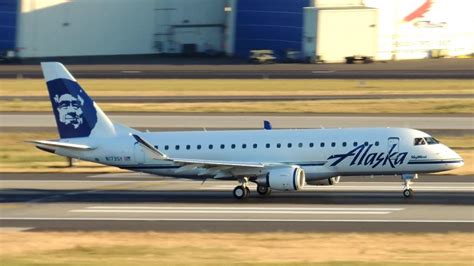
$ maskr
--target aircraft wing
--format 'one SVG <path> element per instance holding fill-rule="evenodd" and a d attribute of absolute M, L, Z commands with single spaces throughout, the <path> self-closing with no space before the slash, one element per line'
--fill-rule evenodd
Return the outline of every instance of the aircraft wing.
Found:
<path fill-rule="evenodd" d="M 135 134 L 130 134 L 144 149 L 146 153 L 154 159 L 171 161 L 183 165 L 178 171 L 195 168 L 202 168 L 207 169 L 201 174 L 214 174 L 216 179 L 217 177 L 224 176 L 223 172 L 236 167 L 251 168 L 263 168 L 267 166 L 264 163 L 254 162 L 223 161 L 219 160 L 185 159 L 187 158 L 171 158 L 162 152 L 157 149 L 151 144 L 143 138 Z"/>

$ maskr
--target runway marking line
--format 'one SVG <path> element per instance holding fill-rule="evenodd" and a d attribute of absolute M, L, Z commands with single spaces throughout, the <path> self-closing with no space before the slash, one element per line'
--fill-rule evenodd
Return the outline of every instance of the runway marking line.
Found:
<path fill-rule="evenodd" d="M 240 218 L 236 219 L 226 218 L 157 218 L 123 218 L 105 217 L 101 218 L 93 217 L 1 217 L 0 220 L 29 220 L 33 221 L 37 220 L 54 221 L 157 221 L 155 222 L 166 221 L 201 222 L 330 222 L 353 223 L 474 223 L 474 220 L 399 220 L 377 219 L 244 219 Z"/>
<path fill-rule="evenodd" d="M 380 215 L 389 214 L 395 211 L 405 210 L 402 208 L 290 208 L 292 207 L 286 208 L 282 207 L 276 208 L 248 207 L 178 207 L 161 207 L 133 206 L 94 206 L 81 209 L 68 210 L 70 212 L 95 213 L 163 213 L 186 214 L 198 214 L 202 213 L 215 214 L 365 214 Z"/>

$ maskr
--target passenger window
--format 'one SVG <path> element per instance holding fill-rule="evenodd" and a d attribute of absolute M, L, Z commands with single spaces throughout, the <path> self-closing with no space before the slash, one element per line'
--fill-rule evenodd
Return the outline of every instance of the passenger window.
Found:
<path fill-rule="evenodd" d="M 343 142 L 342 145 L 344 147 L 348 146 L 347 145 L 347 142 Z"/>
<path fill-rule="evenodd" d="M 353 142 L 353 146 L 355 147 L 359 144 L 357 142 Z"/>
<path fill-rule="evenodd" d="M 424 139 L 425 138 L 415 138 L 414 140 L 414 144 L 415 146 L 420 145 L 425 145 L 426 143 Z"/>
<path fill-rule="evenodd" d="M 235 149 L 236 145 L 234 144 L 232 144 L 231 147 L 231 149 Z"/>
<path fill-rule="evenodd" d="M 336 145 L 335 141 L 334 143 L 333 141 L 331 144 L 331 147 L 335 147 Z"/>
<path fill-rule="evenodd" d="M 202 146 L 201 145 L 197 145 L 197 149 L 200 150 Z"/>
<path fill-rule="evenodd" d="M 367 146 L 370 144 L 366 141 L 365 143 L 364 141 L 364 145 Z"/>
<path fill-rule="evenodd" d="M 325 143 L 323 141 L 321 144 L 320 142 L 320 147 L 325 147 Z"/>
<path fill-rule="evenodd" d="M 222 144 L 220 146 L 221 149 L 224 149 L 226 147 L 224 146 L 226 145 Z"/>
<path fill-rule="evenodd" d="M 278 143 L 276 146 L 277 148 L 281 148 L 281 143 Z"/>
<path fill-rule="evenodd" d="M 292 143 L 288 143 L 287 146 L 289 148 L 293 147 L 292 146 Z"/>
<path fill-rule="evenodd" d="M 186 149 L 189 150 L 190 150 L 191 146 L 190 145 L 186 145 Z"/>
<path fill-rule="evenodd" d="M 303 143 L 299 143 L 298 146 L 300 148 L 304 147 L 303 146 Z"/>
<path fill-rule="evenodd" d="M 258 145 L 257 144 L 253 144 L 253 147 L 254 149 L 257 148 Z"/>
<path fill-rule="evenodd" d="M 266 148 L 270 148 L 270 144 L 268 142 L 266 145 Z"/>
<path fill-rule="evenodd" d="M 246 149 L 247 145 L 246 144 L 242 144 L 242 149 Z"/>
<path fill-rule="evenodd" d="M 208 146 L 211 151 L 213 149 L 213 145 L 211 144 Z"/>
<path fill-rule="evenodd" d="M 157 149 L 158 149 L 158 145 L 155 145 L 154 148 Z"/>
<path fill-rule="evenodd" d="M 165 150 L 168 150 L 169 149 L 169 145 L 165 145 Z"/>
<path fill-rule="evenodd" d="M 181 146 L 177 145 L 175 147 L 176 150 L 179 150 L 181 148 L 179 147 Z"/>
<path fill-rule="evenodd" d="M 314 143 L 312 142 L 310 143 L 309 144 L 310 149 L 311 148 L 314 147 Z"/>
<path fill-rule="evenodd" d="M 375 146 L 379 146 L 379 141 L 376 141 L 375 144 Z"/>

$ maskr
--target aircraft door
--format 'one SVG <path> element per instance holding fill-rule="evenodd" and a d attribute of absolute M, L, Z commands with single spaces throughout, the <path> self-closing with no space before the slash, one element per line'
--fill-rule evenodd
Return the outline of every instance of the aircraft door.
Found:
<path fill-rule="evenodd" d="M 134 158 L 136 163 L 140 164 L 144 164 L 145 160 L 145 155 L 144 151 L 139 143 L 137 141 L 134 146 Z"/>
<path fill-rule="evenodd" d="M 394 152 L 398 152 L 399 150 L 399 145 L 400 139 L 397 137 L 391 137 L 389 138 L 388 139 L 387 152 L 390 152 L 391 149 L 393 153 Z M 395 144 L 395 146 L 392 150 L 392 147 L 394 146 Z"/>

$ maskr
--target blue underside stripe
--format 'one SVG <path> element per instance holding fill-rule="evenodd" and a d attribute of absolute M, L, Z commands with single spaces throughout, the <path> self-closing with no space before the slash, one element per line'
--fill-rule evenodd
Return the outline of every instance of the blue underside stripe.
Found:
<path fill-rule="evenodd" d="M 462 160 L 452 160 L 448 161 L 409 161 L 408 164 L 439 164 L 456 163 L 461 163 L 464 161 Z"/>

